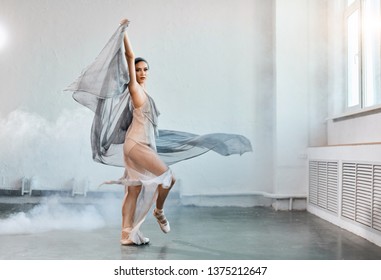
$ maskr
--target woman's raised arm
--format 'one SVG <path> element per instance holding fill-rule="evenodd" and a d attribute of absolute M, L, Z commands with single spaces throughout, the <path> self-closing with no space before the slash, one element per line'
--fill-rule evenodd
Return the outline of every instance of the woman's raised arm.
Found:
<path fill-rule="evenodd" d="M 135 61 L 135 55 L 133 51 L 131 43 L 128 36 L 127 32 L 125 32 L 124 35 L 124 42 L 125 54 L 127 62 L 129 72 L 130 80 L 128 87 L 132 98 L 133 103 L 135 107 L 139 107 L 143 102 L 144 98 L 144 92 L 141 87 L 138 83 L 136 78 Z M 130 20 L 126 19 L 122 19 L 120 23 L 122 25 L 127 25 L 128 27 L 129 21 Z"/>

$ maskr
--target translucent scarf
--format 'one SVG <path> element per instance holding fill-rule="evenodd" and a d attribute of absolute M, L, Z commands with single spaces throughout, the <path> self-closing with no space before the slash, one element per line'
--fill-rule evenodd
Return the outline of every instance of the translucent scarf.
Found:
<path fill-rule="evenodd" d="M 80 76 L 65 90 L 71 92 L 74 99 L 94 112 L 94 117 L 91 132 L 91 141 L 92 155 L 94 160 L 103 164 L 124 167 L 123 146 L 127 130 L 132 121 L 132 109 L 128 87 L 129 75 L 123 48 L 123 38 L 126 25 L 121 25 L 114 33 L 93 63 L 83 70 Z M 153 99 L 149 97 L 151 115 L 147 116 L 154 125 L 156 132 L 156 150 L 165 163 L 169 165 L 198 156 L 211 150 L 225 156 L 252 151 L 251 142 L 245 137 L 237 134 L 217 133 L 198 135 L 186 132 L 167 130 L 157 130 L 159 112 Z"/>

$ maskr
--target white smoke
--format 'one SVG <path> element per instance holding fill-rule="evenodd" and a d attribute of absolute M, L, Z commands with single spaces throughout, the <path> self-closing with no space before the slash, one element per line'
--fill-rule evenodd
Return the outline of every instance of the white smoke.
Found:
<path fill-rule="evenodd" d="M 59 230 L 68 230 L 89 231 L 103 227 L 112 224 L 116 224 L 120 219 L 120 212 L 119 205 L 122 202 L 118 198 L 110 196 L 111 197 L 100 199 L 96 204 L 75 204 L 63 203 L 59 197 L 47 197 L 39 204 L 35 206 L 30 210 L 26 212 L 18 212 L 10 214 L 7 218 L 0 219 L 0 235 L 9 234 L 23 234 L 38 233 Z"/>
<path fill-rule="evenodd" d="M 70 197 L 48 197 L 29 211 L 25 212 L 16 212 L 5 218 L 0 218 L 0 234 L 19 234 L 40 232 L 56 230 L 91 230 L 102 227 L 109 223 L 118 223 L 121 216 L 120 209 L 121 200 L 120 195 L 122 191 L 121 186 L 104 186 L 98 190 L 98 185 L 106 180 L 117 179 L 123 174 L 123 169 L 111 167 L 96 163 L 92 160 L 90 142 L 90 132 L 93 113 L 85 107 L 77 110 L 65 111 L 55 121 L 49 120 L 37 114 L 17 109 L 5 117 L 0 117 L 0 189 L 10 189 L 19 190 L 21 186 L 21 178 L 29 178 L 36 189 L 45 190 L 64 190 L 70 192 L 73 188 L 73 181 L 86 186 L 89 197 L 91 197 L 90 191 L 97 194 L 94 198 L 83 198 L 86 203 L 90 201 L 94 204 L 87 204 L 75 202 L 76 198 Z M 17 199 L 28 203 L 29 195 Z M 110 189 L 117 192 L 108 192 Z M 107 197 L 103 194 L 107 192 Z"/>
<path fill-rule="evenodd" d="M 90 140 L 90 132 L 93 113 L 85 108 L 74 110 L 64 110 L 58 119 L 52 122 L 36 114 L 20 110 L 13 111 L 5 118 L 0 118 L 0 189 L 2 181 L 8 181 L 8 188 L 18 188 L 22 177 L 30 178 L 38 178 L 39 185 L 51 189 L 62 189 L 74 179 L 81 181 L 85 179 L 90 180 L 90 187 L 95 186 L 106 180 L 119 178 L 123 171 L 118 168 L 112 168 L 93 162 L 91 153 Z"/>

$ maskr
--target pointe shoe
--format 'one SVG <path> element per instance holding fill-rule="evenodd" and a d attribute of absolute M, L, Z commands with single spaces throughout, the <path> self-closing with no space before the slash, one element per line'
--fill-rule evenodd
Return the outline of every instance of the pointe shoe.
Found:
<path fill-rule="evenodd" d="M 137 245 L 139 244 L 134 243 L 130 238 L 129 240 L 130 231 L 131 233 L 131 228 L 124 228 L 122 231 L 120 243 L 125 246 L 133 245 Z M 142 236 L 142 243 L 140 244 L 139 245 L 144 245 L 149 244 L 150 241 L 149 238 Z"/>
<path fill-rule="evenodd" d="M 165 211 L 161 210 L 154 209 L 153 214 L 159 224 L 160 227 L 163 232 L 166 233 L 170 232 L 170 227 L 169 223 L 164 214 L 164 212 Z"/>
<path fill-rule="evenodd" d="M 122 230 L 121 235 L 121 239 L 120 241 L 121 245 L 127 246 L 130 245 L 134 245 L 135 243 L 131 240 L 129 239 L 129 235 L 131 231 L 131 228 L 125 228 L 123 229 Z"/>

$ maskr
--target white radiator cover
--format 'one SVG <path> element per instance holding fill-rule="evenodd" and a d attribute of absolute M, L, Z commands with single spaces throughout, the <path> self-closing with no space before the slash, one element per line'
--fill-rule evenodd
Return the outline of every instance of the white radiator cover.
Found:
<path fill-rule="evenodd" d="M 307 211 L 365 238 L 381 247 L 381 144 L 368 144 L 366 145 L 351 145 L 319 147 L 313 147 L 308 149 L 308 196 Z"/>

